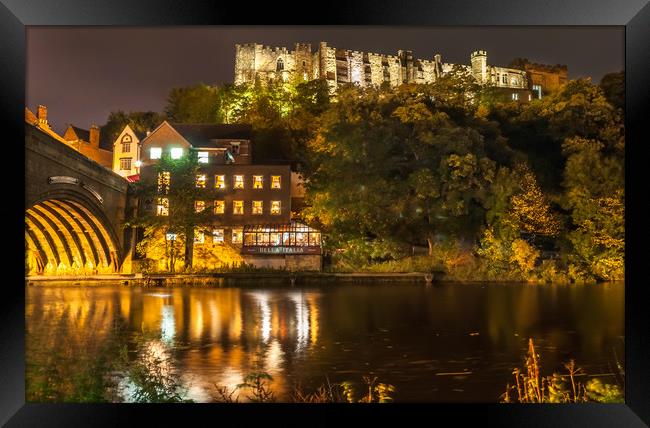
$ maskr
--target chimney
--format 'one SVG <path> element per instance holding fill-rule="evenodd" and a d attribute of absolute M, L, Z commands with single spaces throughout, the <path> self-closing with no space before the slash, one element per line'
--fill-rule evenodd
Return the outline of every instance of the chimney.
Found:
<path fill-rule="evenodd" d="M 94 124 L 90 126 L 89 135 L 89 142 L 92 147 L 94 147 L 98 148 L 99 146 L 99 128 Z"/>
<path fill-rule="evenodd" d="M 37 114 L 37 115 L 39 123 L 40 124 L 48 125 L 47 118 L 47 107 L 43 105 L 38 105 Z"/>

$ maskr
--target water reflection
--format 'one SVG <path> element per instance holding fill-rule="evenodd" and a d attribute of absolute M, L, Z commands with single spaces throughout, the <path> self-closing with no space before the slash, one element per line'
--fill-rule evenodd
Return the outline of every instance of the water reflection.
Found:
<path fill-rule="evenodd" d="M 539 347 L 544 369 L 557 370 L 571 357 L 590 374 L 609 372 L 614 354 L 623 363 L 623 286 L 614 284 L 594 287 L 483 286 L 453 285 L 429 288 L 416 285 L 333 286 L 316 289 L 220 289 L 186 288 L 148 290 L 120 287 L 27 287 L 27 327 L 28 399 L 38 401 L 73 399 L 82 393 L 97 398 L 97 390 L 106 386 L 90 382 L 102 371 L 115 370 L 109 362 L 119 359 L 125 346 L 130 364 L 152 358 L 163 360 L 162 374 L 179 376 L 190 399 L 211 402 L 215 383 L 233 388 L 249 373 L 263 371 L 275 377 L 272 386 L 281 400 L 287 398 L 298 380 L 304 386 L 319 386 L 328 377 L 331 382 L 359 381 L 363 374 L 375 373 L 384 382 L 396 384 L 398 401 L 496 401 L 514 366 L 520 366 L 528 337 L 534 337 Z M 81 371 L 89 378 L 88 387 L 69 381 Z M 437 372 L 473 372 L 462 377 L 436 376 Z M 127 392 L 133 387 L 122 383 L 121 389 Z"/>

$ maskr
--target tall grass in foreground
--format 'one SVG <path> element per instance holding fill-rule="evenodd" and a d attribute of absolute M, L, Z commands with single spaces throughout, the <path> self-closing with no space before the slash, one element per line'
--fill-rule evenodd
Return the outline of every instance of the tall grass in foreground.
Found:
<path fill-rule="evenodd" d="M 562 375 L 555 373 L 550 376 L 542 376 L 540 372 L 540 355 L 536 353 L 533 339 L 529 339 L 528 351 L 525 361 L 525 372 L 518 368 L 514 368 L 515 385 L 507 384 L 505 393 L 500 397 L 502 403 L 586 403 L 590 402 L 611 403 L 624 403 L 622 388 L 617 385 L 603 383 L 597 378 L 591 379 L 585 384 L 577 381 L 576 376 L 585 374 L 582 369 L 576 367 L 574 360 L 570 360 L 565 366 L 568 374 Z"/>

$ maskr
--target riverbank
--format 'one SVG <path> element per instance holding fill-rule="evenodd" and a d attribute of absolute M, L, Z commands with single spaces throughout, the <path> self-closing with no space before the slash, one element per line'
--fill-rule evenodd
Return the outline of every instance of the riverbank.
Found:
<path fill-rule="evenodd" d="M 146 276 L 139 274 L 112 274 L 98 275 L 60 276 L 32 276 L 26 277 L 27 285 L 38 285 L 55 284 L 62 281 L 76 285 L 92 283 L 117 282 L 129 286 L 172 286 L 183 285 L 216 286 L 274 285 L 282 286 L 287 285 L 293 286 L 316 285 L 327 283 L 377 283 L 394 282 L 417 283 L 432 283 L 441 281 L 443 272 L 435 272 L 431 274 L 414 272 L 410 273 L 334 273 L 312 272 L 279 272 L 269 273 L 247 272 L 232 272 L 230 273 L 191 274 L 154 274 Z"/>

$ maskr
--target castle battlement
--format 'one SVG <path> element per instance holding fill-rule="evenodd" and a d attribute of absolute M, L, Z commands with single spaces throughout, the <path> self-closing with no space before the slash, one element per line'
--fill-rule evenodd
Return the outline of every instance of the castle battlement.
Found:
<path fill-rule="evenodd" d="M 397 54 L 385 54 L 337 48 L 329 46 L 327 42 L 321 41 L 316 46 L 316 50 L 312 52 L 312 43 L 295 42 L 293 51 L 286 47 L 273 47 L 256 43 L 236 44 L 235 84 L 252 82 L 258 77 L 263 81 L 281 76 L 285 79 L 294 73 L 307 80 L 321 78 L 326 80 L 331 90 L 335 91 L 338 83 L 353 83 L 363 86 L 378 86 L 385 83 L 396 86 L 405 82 L 422 83 L 432 83 L 440 76 L 450 72 L 456 64 L 443 62 L 441 54 L 437 53 L 431 58 L 415 58 L 411 50 L 398 50 Z M 488 65 L 487 50 L 477 50 L 470 53 L 468 64 L 460 64 L 464 70 L 472 74 L 480 84 L 496 83 L 500 88 L 527 89 L 526 71 Z M 566 65 L 546 65 L 529 63 L 529 67 L 562 75 L 566 77 Z M 510 73 L 519 75 L 524 77 L 508 79 L 502 76 Z"/>

